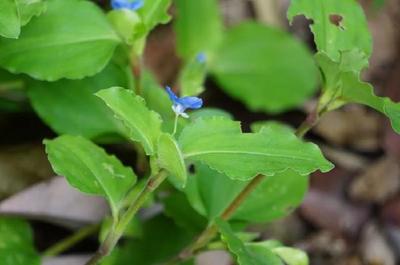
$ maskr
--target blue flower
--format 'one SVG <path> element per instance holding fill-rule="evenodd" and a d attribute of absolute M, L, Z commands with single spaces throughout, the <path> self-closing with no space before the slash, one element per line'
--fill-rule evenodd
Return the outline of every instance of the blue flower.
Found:
<path fill-rule="evenodd" d="M 169 86 L 167 86 L 166 88 L 170 99 L 173 103 L 172 109 L 176 114 L 186 118 L 190 117 L 185 113 L 186 108 L 187 109 L 198 109 L 202 107 L 203 103 L 202 99 L 197 97 L 184 97 L 180 98 L 175 95 Z"/>
<path fill-rule="evenodd" d="M 199 52 L 201 53 L 198 53 L 196 57 L 196 61 L 203 64 L 204 63 L 206 62 L 207 58 L 206 54 L 203 52 Z"/>
<path fill-rule="evenodd" d="M 134 11 L 140 9 L 144 4 L 144 0 L 111 0 L 111 5 L 113 9 L 129 9 Z"/>

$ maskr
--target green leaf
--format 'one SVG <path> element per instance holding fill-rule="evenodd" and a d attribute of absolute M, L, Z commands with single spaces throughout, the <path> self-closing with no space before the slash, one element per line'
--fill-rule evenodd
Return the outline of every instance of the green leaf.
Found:
<path fill-rule="evenodd" d="M 264 222 L 271 221 L 286 216 L 289 212 L 300 204 L 308 188 L 308 177 L 299 175 L 299 174 L 289 170 L 279 173 L 272 177 L 266 177 L 246 199 L 231 218 L 231 220 L 254 222 Z M 239 194 L 250 181 L 244 181 L 232 180 L 225 175 L 213 170 L 206 166 L 199 163 L 194 163 L 194 173 L 188 177 L 188 184 L 184 191 L 191 205 L 201 214 L 212 220 L 216 217 L 220 216 L 238 194 Z M 287 130 L 287 134 L 294 131 L 283 124 L 269 121 L 257 124 L 257 128 L 256 132 L 260 131 L 263 127 L 271 126 L 281 130 Z"/>
<path fill-rule="evenodd" d="M 54 81 L 63 78 L 77 79 L 96 74 L 104 68 L 113 54 L 115 48 L 120 41 L 100 9 L 93 2 L 74 0 L 49 0 L 47 6 L 47 11 L 24 27 L 19 40 L 0 39 L 0 65 L 10 71 L 16 73 L 24 73 L 41 80 Z"/>
<path fill-rule="evenodd" d="M 291 22 L 294 16 L 304 14 L 307 18 L 312 19 L 313 22 L 310 26 L 313 33 L 318 50 L 324 52 L 335 62 L 339 62 L 341 54 L 340 52 L 352 50 L 356 48 L 360 50 L 366 58 L 370 57 L 372 49 L 372 40 L 368 28 L 366 19 L 362 9 L 356 0 L 293 0 L 288 11 L 288 18 Z M 367 65 L 365 63 L 360 65 L 360 61 L 354 61 L 353 69 L 359 71 Z"/>
<path fill-rule="evenodd" d="M 23 26 L 29 23 L 29 22 L 33 17 L 41 15 L 42 13 L 46 11 L 46 2 L 45 2 L 41 0 L 16 0 L 19 11 L 20 16 L 21 26 Z"/>
<path fill-rule="evenodd" d="M 12 38 L 17 39 L 20 34 L 20 26 L 21 28 L 19 13 L 17 5 L 16 0 L 3 0 L 1 1 L 0 2 L 0 36 L 2 36 L 8 38 Z"/>
<path fill-rule="evenodd" d="M 45 140 L 46 150 L 49 160 L 53 168 L 56 173 L 65 177 L 70 185 L 85 193 L 99 195 L 106 197 L 110 204 L 114 217 L 116 217 L 122 205 L 123 200 L 127 193 L 136 182 L 136 176 L 130 168 L 123 166 L 121 162 L 113 155 L 108 155 L 104 150 L 83 137 L 65 135 L 52 140 Z"/>
<path fill-rule="evenodd" d="M 212 220 L 221 214 L 248 183 L 244 181 L 232 180 L 223 174 L 211 169 L 207 166 L 200 163 L 194 163 L 194 174 L 189 176 L 187 185 L 184 191 L 190 203 L 195 210 L 204 216 L 209 220 Z"/>
<path fill-rule="evenodd" d="M 28 95 L 35 110 L 44 121 L 55 131 L 59 134 L 66 134 L 81 135 L 87 138 L 93 138 L 114 133 L 121 133 L 122 129 L 120 123 L 116 121 L 112 113 L 94 93 L 102 89 L 114 86 L 127 86 L 128 82 L 124 71 L 114 64 L 110 64 L 101 72 L 95 76 L 79 80 L 62 80 L 55 82 L 42 82 L 33 80 L 29 82 L 29 86 Z"/>
<path fill-rule="evenodd" d="M 130 45 L 134 44 L 136 40 L 145 34 L 145 27 L 139 15 L 135 12 L 128 9 L 121 9 L 117 10 L 113 10 L 108 13 L 107 16 L 109 20 L 114 27 L 114 28 L 125 42 Z"/>
<path fill-rule="evenodd" d="M 167 261 L 179 253 L 179 251 L 191 242 L 195 234 L 179 227 L 170 219 L 166 218 L 165 216 L 159 215 L 149 220 L 143 224 L 143 235 L 142 239 L 133 239 L 128 241 L 121 247 L 114 250 L 111 255 L 102 262 L 102 265 L 124 265 L 131 264 L 150 265 L 161 264 Z M 157 251 L 154 250 L 156 246 Z"/>
<path fill-rule="evenodd" d="M 206 63 L 200 62 L 195 58 L 186 63 L 185 65 L 181 72 L 180 71 L 179 81 L 181 89 L 181 96 L 196 96 L 201 93 L 205 90 L 204 84 L 206 77 Z"/>
<path fill-rule="evenodd" d="M 142 95 L 146 102 L 149 108 L 159 113 L 162 117 L 164 121 L 170 119 L 175 119 L 175 114 L 172 109 L 172 104 L 166 91 L 166 90 L 161 87 L 152 73 L 147 71 L 143 73 L 142 82 Z"/>
<path fill-rule="evenodd" d="M 187 179 L 186 168 L 181 151 L 178 145 L 173 137 L 170 134 L 164 133 L 160 135 L 158 142 L 158 160 L 160 167 L 166 169 L 170 173 L 169 180 L 176 186 L 180 188 L 185 187 Z"/>
<path fill-rule="evenodd" d="M 218 1 L 214 0 L 191 1 L 183 0 L 176 0 L 177 18 L 174 25 L 177 37 L 177 48 L 180 55 L 187 60 L 192 59 L 198 53 L 212 51 L 219 43 L 223 34 L 222 30 L 223 30 L 222 20 L 219 11 Z"/>
<path fill-rule="evenodd" d="M 235 220 L 239 220 L 253 222 L 266 222 L 278 219 L 288 215 L 292 211 L 301 204 L 308 189 L 309 176 L 303 176 L 291 170 L 287 170 L 274 176 L 265 177 L 265 178 L 240 206 L 231 218 Z"/>
<path fill-rule="evenodd" d="M 135 96 L 132 91 L 124 89 L 120 87 L 113 87 L 111 88 L 102 90 L 96 93 L 107 105 L 115 114 L 117 118 L 121 120 L 129 131 L 129 136 L 131 140 L 140 142 L 143 146 L 146 154 L 150 155 L 154 154 L 158 139 L 161 133 L 161 125 L 162 121 L 160 117 L 156 112 L 149 110 L 146 106 L 144 99 L 139 96 Z"/>
<path fill-rule="evenodd" d="M 343 92 L 342 99 L 348 102 L 354 102 L 370 106 L 371 107 L 387 116 L 390 120 L 393 128 L 396 132 L 400 134 L 400 103 L 395 103 L 388 98 L 379 97 L 374 94 L 374 90 L 372 86 L 368 83 L 360 81 L 355 74 L 350 72 L 342 73 L 342 78 Z"/>
<path fill-rule="evenodd" d="M 308 177 L 300 175 L 291 171 L 286 171 L 273 176 L 265 178 L 235 212 L 231 220 L 251 222 L 268 222 L 286 216 L 289 212 L 297 207 L 301 203 L 308 188 Z M 244 188 L 248 183 L 248 181 L 243 181 L 233 180 L 222 174 L 208 168 L 207 166 L 197 163 L 194 168 L 195 173 L 189 176 L 187 186 L 184 191 L 187 196 L 190 203 L 199 213 L 211 220 L 221 215 L 233 200 Z"/>
<path fill-rule="evenodd" d="M 264 128 L 258 133 L 241 133 L 240 123 L 221 117 L 205 119 L 198 119 L 183 130 L 179 138 L 179 143 L 185 159 L 192 161 L 198 161 L 206 164 L 212 168 L 221 172 L 233 179 L 244 180 L 248 180 L 259 174 L 268 176 L 272 176 L 280 172 L 291 169 L 302 175 L 306 175 L 319 169 L 323 172 L 329 171 L 333 166 L 330 162 L 325 159 L 317 146 L 311 143 L 305 143 L 298 139 L 294 134 L 289 132 L 285 129 L 270 127 Z"/>
<path fill-rule="evenodd" d="M 165 214 L 169 217 L 174 220 L 176 224 L 184 228 L 197 234 L 201 233 L 207 225 L 207 220 L 196 212 L 191 206 L 186 197 L 183 193 L 179 192 L 175 192 L 163 200 Z"/>
<path fill-rule="evenodd" d="M 254 132 L 259 132 L 265 127 L 274 127 L 274 128 L 287 131 L 287 133 L 294 133 L 295 131 L 290 125 L 282 123 L 277 121 L 270 120 L 268 121 L 258 121 L 251 124 L 251 130 Z"/>
<path fill-rule="evenodd" d="M 168 14 L 168 9 L 171 4 L 171 0 L 145 0 L 144 2 L 144 6 L 137 11 L 138 13 L 142 18 L 143 22 L 146 26 L 147 32 L 150 32 L 156 25 L 161 24 L 165 24 L 169 22 L 171 18 Z"/>
<path fill-rule="evenodd" d="M 216 116 L 220 116 L 224 117 L 228 119 L 233 119 L 233 118 L 232 114 L 226 111 L 221 109 L 208 107 L 205 107 L 198 110 L 191 112 L 190 116 L 190 120 L 194 121 L 195 120 L 199 118 L 203 118 Z"/>
<path fill-rule="evenodd" d="M 142 238 L 143 234 L 142 228 L 142 224 L 138 216 L 135 216 L 129 223 L 123 234 L 123 237 L 128 238 Z M 99 242 L 104 242 L 113 226 L 113 219 L 110 217 L 105 217 L 102 222 L 99 233 Z"/>
<path fill-rule="evenodd" d="M 398 133 L 400 133 L 400 103 L 395 103 L 388 98 L 375 96 L 374 89 L 371 84 L 361 81 L 358 73 L 348 68 L 344 62 L 349 61 L 349 59 L 342 59 L 341 63 L 337 63 L 328 58 L 328 56 L 320 52 L 316 57 L 321 67 L 321 70 L 326 77 L 325 79 L 326 93 L 335 99 L 336 104 L 334 107 L 343 105 L 345 103 L 351 102 L 366 105 L 384 114 L 390 119 L 393 129 Z M 352 52 L 342 53 L 342 58 L 350 58 L 354 57 Z"/>
<path fill-rule="evenodd" d="M 281 257 L 281 259 L 285 261 L 285 264 L 290 265 L 307 265 L 309 264 L 309 260 L 307 254 L 301 250 L 288 247 L 279 247 L 272 249 L 272 253 L 273 252 Z"/>
<path fill-rule="evenodd" d="M 229 251 L 235 255 L 239 265 L 281 265 L 283 264 L 277 256 L 269 250 L 265 248 L 260 251 L 260 249 L 245 245 L 234 233 L 228 223 L 221 220 L 217 218 L 216 223 L 220 231 L 222 240 L 227 244 Z"/>
<path fill-rule="evenodd" d="M 0 232 L 1 236 L 0 241 L 0 259 L 2 265 L 41 265 L 40 257 L 34 247 L 33 237 L 31 229 L 28 223 L 19 219 L 6 217 L 0 217 Z"/>
<path fill-rule="evenodd" d="M 224 40 L 209 64 L 210 70 L 215 76 L 225 92 L 244 103 L 253 111 L 281 112 L 300 105 L 313 94 L 317 87 L 318 72 L 313 59 L 306 47 L 288 33 L 253 22 L 248 22 L 233 28 L 228 31 Z M 290 75 L 289 79 L 286 75 Z"/>

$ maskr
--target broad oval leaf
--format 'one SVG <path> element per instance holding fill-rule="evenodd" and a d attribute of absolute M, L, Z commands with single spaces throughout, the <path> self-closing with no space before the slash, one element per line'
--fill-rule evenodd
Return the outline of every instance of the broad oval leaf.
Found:
<path fill-rule="evenodd" d="M 47 11 L 24 27 L 23 31 L 18 40 L 0 39 L 0 65 L 10 71 L 17 73 L 24 73 L 41 80 L 53 81 L 63 78 L 78 79 L 95 74 L 103 69 L 107 64 L 120 40 L 109 24 L 105 16 L 97 6 L 89 1 L 69 0 L 50 0 L 47 4 Z"/>
<path fill-rule="evenodd" d="M 237 261 L 239 265 L 283 265 L 280 259 L 271 251 L 267 248 L 261 250 L 250 246 L 246 246 L 244 242 L 241 241 L 237 235 L 235 235 L 232 229 L 227 222 L 217 219 L 216 222 L 222 239 L 226 244 L 230 252 L 236 256 Z"/>
<path fill-rule="evenodd" d="M 216 78 L 225 92 L 244 103 L 252 110 L 256 111 L 261 110 L 269 112 L 280 112 L 298 106 L 314 93 L 317 87 L 318 72 L 311 54 L 304 45 L 285 32 L 256 23 L 244 23 L 228 31 L 225 38 L 217 51 L 215 56 L 209 64 L 211 72 Z"/>
<path fill-rule="evenodd" d="M 56 82 L 29 81 L 28 91 L 28 95 L 35 110 L 44 121 L 55 131 L 59 134 L 65 134 L 80 135 L 89 138 L 94 138 L 110 134 L 123 133 L 119 121 L 116 121 L 113 114 L 104 104 L 101 99 L 94 95 L 98 90 L 114 86 L 127 86 L 128 83 L 125 71 L 114 64 L 110 64 L 101 72 L 95 76 L 79 80 L 60 80 Z"/>
<path fill-rule="evenodd" d="M 170 174 L 169 178 L 173 184 L 179 188 L 183 188 L 186 184 L 187 176 L 186 172 L 186 168 L 181 151 L 178 145 L 173 137 L 170 134 L 164 133 L 159 137 L 158 144 L 158 151 L 157 151 L 159 166 L 167 170 Z"/>
<path fill-rule="evenodd" d="M 341 54 L 340 52 L 352 50 L 356 48 L 363 52 L 364 57 L 369 57 L 372 50 L 372 39 L 368 29 L 366 19 L 362 9 L 358 2 L 353 0 L 292 0 L 288 13 L 288 18 L 291 22 L 294 16 L 303 14 L 314 22 L 310 26 L 313 33 L 318 50 L 324 52 L 335 62 L 339 62 Z M 353 61 L 354 65 L 354 70 L 360 70 L 367 65 L 363 59 L 364 63 L 360 65 L 359 61 Z"/>
<path fill-rule="evenodd" d="M 179 138 L 179 143 L 185 159 L 193 161 L 198 161 L 206 164 L 212 168 L 225 174 L 232 179 L 244 180 L 248 180 L 259 174 L 268 176 L 272 176 L 280 172 L 290 169 L 302 175 L 307 175 L 319 169 L 323 172 L 329 171 L 333 166 L 330 162 L 325 159 L 317 146 L 311 143 L 304 143 L 293 134 L 286 129 L 280 129 L 273 126 L 269 127 L 265 127 L 258 133 L 241 133 L 240 123 L 221 117 L 212 118 L 198 119 L 184 129 Z"/>
<path fill-rule="evenodd" d="M 273 176 L 266 177 L 246 199 L 233 215 L 230 219 L 235 220 L 253 222 L 268 222 L 286 216 L 290 211 L 294 209 L 301 203 L 308 188 L 308 177 L 299 175 L 299 174 L 289 170 Z M 191 205 L 201 214 L 211 220 L 221 215 L 233 200 L 244 188 L 248 183 L 248 181 L 233 180 L 222 174 L 208 168 L 207 166 L 197 163 L 194 168 L 195 173 L 189 176 L 187 185 L 184 191 Z"/>
<path fill-rule="evenodd" d="M 267 222 L 281 218 L 286 216 L 301 204 L 308 189 L 309 180 L 308 176 L 303 176 L 291 170 L 287 170 L 274 176 L 267 176 L 256 188 L 240 206 L 236 211 L 231 218 L 237 220 L 253 222 Z"/>
<path fill-rule="evenodd" d="M 143 146 L 146 154 L 150 155 L 154 154 L 158 139 L 161 133 L 161 127 L 162 121 L 159 114 L 147 108 L 144 99 L 139 96 L 134 95 L 132 91 L 124 89 L 120 87 L 107 88 L 96 93 L 107 105 L 115 114 L 117 118 L 121 120 L 129 131 L 129 136 L 131 140 L 140 142 Z"/>
<path fill-rule="evenodd" d="M 17 0 L 1 0 L 0 3 L 0 36 L 2 36 L 6 38 L 14 38 L 14 39 L 18 38 L 18 37 L 20 33 L 20 28 L 21 26 L 19 13 L 18 8 L 16 1 Z"/>
<path fill-rule="evenodd" d="M 218 10 L 219 8 L 218 1 L 214 0 L 188 1 L 186 0 L 175 0 L 177 11 L 177 18 L 174 25 L 177 37 L 177 48 L 180 55 L 187 60 L 192 58 L 200 52 L 204 52 L 212 50 L 217 46 L 220 41 L 223 34 L 222 30 L 223 30 L 222 20 Z"/>
<path fill-rule="evenodd" d="M 80 136 L 74 136 L 64 135 L 52 140 L 45 140 L 46 150 L 50 162 L 53 168 L 56 173 L 65 177 L 70 185 L 85 193 L 104 196 L 109 201 L 114 217 L 116 217 L 120 208 L 122 207 L 123 200 L 127 193 L 136 182 L 136 176 L 131 168 L 123 166 L 121 162 L 113 155 L 108 155 L 104 150 L 88 140 Z"/>
<path fill-rule="evenodd" d="M 234 199 L 248 183 L 248 181 L 233 180 L 223 174 L 211 169 L 207 166 L 200 163 L 195 163 L 193 166 L 194 170 L 193 174 L 189 175 L 187 185 L 184 190 L 188 200 L 194 209 L 209 220 L 212 220 L 222 214 L 222 213 Z"/>
<path fill-rule="evenodd" d="M 0 256 L 1 264 L 6 265 L 41 265 L 40 257 L 34 247 L 33 236 L 32 230 L 27 222 L 16 218 L 4 217 L 0 217 L 0 232 L 1 236 L 0 241 Z"/>

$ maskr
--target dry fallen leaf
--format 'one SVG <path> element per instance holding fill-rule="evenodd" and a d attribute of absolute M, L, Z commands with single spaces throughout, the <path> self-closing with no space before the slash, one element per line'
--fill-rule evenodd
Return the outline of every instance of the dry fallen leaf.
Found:
<path fill-rule="evenodd" d="M 232 264 L 232 260 L 230 255 L 227 252 L 223 251 L 206 251 L 208 252 L 204 252 L 197 256 L 195 264 L 200 265 L 217 265 L 215 264 L 222 265 L 228 265 Z"/>
<path fill-rule="evenodd" d="M 379 133 L 381 125 L 380 116 L 376 113 L 358 105 L 350 105 L 339 110 L 333 111 L 325 114 L 315 128 L 314 131 L 329 142 L 339 146 L 349 146 L 362 151 L 374 151 L 378 149 L 380 145 Z"/>
<path fill-rule="evenodd" d="M 395 256 L 392 249 L 388 244 L 377 225 L 373 223 L 369 223 L 364 229 L 362 234 L 361 245 L 361 251 L 364 262 L 364 264 L 379 265 L 395 265 L 396 263 Z"/>
<path fill-rule="evenodd" d="M 89 255 L 66 255 L 64 256 L 55 257 L 49 258 L 45 258 L 42 265 L 81 265 L 88 261 L 90 257 Z"/>
<path fill-rule="evenodd" d="M 0 153 L 0 199 L 11 195 L 23 189 L 32 184 L 54 176 L 44 151 L 43 145 L 35 144 L 31 145 L 21 145 L 8 148 L 3 148 Z"/>
<path fill-rule="evenodd" d="M 35 219 L 44 220 L 58 224 L 65 225 L 69 227 L 74 227 L 90 223 L 96 223 L 100 221 L 108 214 L 109 210 L 107 204 L 103 198 L 86 195 L 78 191 L 70 186 L 63 177 L 56 177 L 49 181 L 40 183 L 25 190 L 5 200 L 0 203 L 0 214 L 9 214 L 29 217 Z"/>
<path fill-rule="evenodd" d="M 301 214 L 310 222 L 319 227 L 338 233 L 344 233 L 351 236 L 356 236 L 364 223 L 366 222 L 369 214 L 369 209 L 365 206 L 352 204 L 345 200 L 334 195 L 310 189 L 300 209 Z"/>
<path fill-rule="evenodd" d="M 364 172 L 353 181 L 350 187 L 350 193 L 351 197 L 355 199 L 369 202 L 382 203 L 392 196 L 400 190 L 400 168 L 398 163 L 395 159 L 388 157 L 384 157 L 378 161 L 369 166 L 370 167 L 365 168 Z"/>

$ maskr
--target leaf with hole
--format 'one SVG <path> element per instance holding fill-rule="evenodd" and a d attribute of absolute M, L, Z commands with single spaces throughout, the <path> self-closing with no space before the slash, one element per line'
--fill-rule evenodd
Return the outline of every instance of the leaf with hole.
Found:
<path fill-rule="evenodd" d="M 291 22 L 296 15 L 303 15 L 312 20 L 311 27 L 318 50 L 327 54 L 329 58 L 336 62 L 340 61 L 341 52 L 357 49 L 368 59 L 372 50 L 372 39 L 368 29 L 366 18 L 361 7 L 357 1 L 353 0 L 293 0 L 288 11 L 288 18 Z M 367 60 L 363 59 L 353 61 L 353 71 L 359 71 L 367 65 Z"/>

